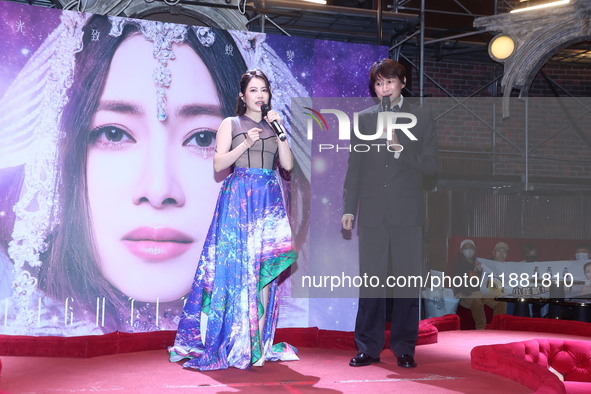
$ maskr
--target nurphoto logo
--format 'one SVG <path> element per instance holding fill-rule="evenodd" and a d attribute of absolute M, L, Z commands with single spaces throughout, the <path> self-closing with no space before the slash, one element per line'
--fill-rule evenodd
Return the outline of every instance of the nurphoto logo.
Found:
<path fill-rule="evenodd" d="M 394 130 L 399 130 L 405 134 L 410 140 L 417 141 L 417 137 L 409 130 L 417 124 L 417 119 L 414 114 L 403 112 L 379 112 L 377 118 L 375 133 L 371 134 L 363 134 L 359 129 L 359 116 L 358 112 L 353 112 L 353 127 L 351 127 L 351 122 L 349 116 L 344 111 L 335 109 L 320 109 L 320 112 L 309 107 L 303 107 L 310 112 L 304 112 L 309 118 L 307 121 L 307 139 L 312 141 L 314 132 L 314 123 L 322 130 L 329 131 L 328 123 L 322 114 L 331 114 L 336 116 L 338 123 L 338 140 L 343 141 L 351 141 L 351 130 L 358 139 L 362 141 L 376 141 L 381 140 L 381 143 L 373 144 L 359 144 L 344 146 L 345 147 L 332 144 L 319 144 L 319 151 L 328 150 L 345 150 L 359 152 L 367 152 L 373 147 L 377 148 L 384 147 L 391 152 L 402 152 L 403 146 L 399 144 L 387 144 L 386 141 L 391 141 Z"/>

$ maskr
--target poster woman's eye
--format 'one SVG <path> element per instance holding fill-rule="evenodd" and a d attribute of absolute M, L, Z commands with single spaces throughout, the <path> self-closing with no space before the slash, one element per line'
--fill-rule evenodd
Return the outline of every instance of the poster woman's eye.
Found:
<path fill-rule="evenodd" d="M 89 144 L 104 149 L 121 149 L 127 144 L 132 144 L 136 142 L 131 136 L 129 132 L 126 131 L 121 127 L 114 125 L 104 125 L 106 126 L 101 126 L 94 129 L 90 132 L 89 140 Z"/>
<path fill-rule="evenodd" d="M 185 146 L 192 146 L 202 148 L 206 148 L 211 147 L 215 144 L 216 132 L 212 130 L 208 129 L 199 130 L 192 134 L 183 144 Z"/>
<path fill-rule="evenodd" d="M 207 159 L 212 158 L 215 151 L 215 147 L 216 131 L 209 129 L 201 129 L 196 131 L 192 134 L 183 142 L 183 146 L 185 146 L 193 150 L 197 153 L 201 155 L 202 158 Z"/>

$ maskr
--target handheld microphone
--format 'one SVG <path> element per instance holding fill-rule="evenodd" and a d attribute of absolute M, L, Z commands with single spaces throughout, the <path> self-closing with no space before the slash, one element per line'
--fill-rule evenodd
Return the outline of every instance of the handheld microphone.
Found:
<path fill-rule="evenodd" d="M 285 130 L 281 124 L 275 120 L 271 122 L 269 122 L 269 123 L 272 128 L 277 136 L 281 141 L 285 141 L 287 137 L 286 134 Z M 264 103 L 261 107 L 262 115 L 263 117 L 267 116 L 268 113 L 270 109 L 268 105 Z"/>
<path fill-rule="evenodd" d="M 384 96 L 382 99 L 381 103 L 382 105 L 382 110 L 385 112 L 390 111 L 391 108 L 390 107 L 391 102 L 389 96 Z"/>

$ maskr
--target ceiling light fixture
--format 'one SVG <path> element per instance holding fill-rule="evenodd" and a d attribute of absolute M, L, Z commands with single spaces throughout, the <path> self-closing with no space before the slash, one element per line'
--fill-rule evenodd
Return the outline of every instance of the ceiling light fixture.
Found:
<path fill-rule="evenodd" d="M 563 5 L 570 3 L 570 0 L 558 0 L 560 1 L 555 1 L 553 2 L 534 5 L 528 6 L 528 7 L 511 10 L 510 13 L 516 13 L 533 10 L 556 6 Z"/>

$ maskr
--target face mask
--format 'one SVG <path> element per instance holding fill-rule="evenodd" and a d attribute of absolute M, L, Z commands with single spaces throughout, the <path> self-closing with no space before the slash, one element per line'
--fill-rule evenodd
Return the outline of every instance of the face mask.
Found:
<path fill-rule="evenodd" d="M 474 249 L 464 249 L 463 251 L 462 249 L 462 254 L 463 254 L 465 258 L 470 259 L 474 257 L 475 251 Z"/>
<path fill-rule="evenodd" d="M 585 260 L 589 259 L 589 254 L 584 252 L 580 252 L 575 254 L 575 259 L 578 260 Z"/>

